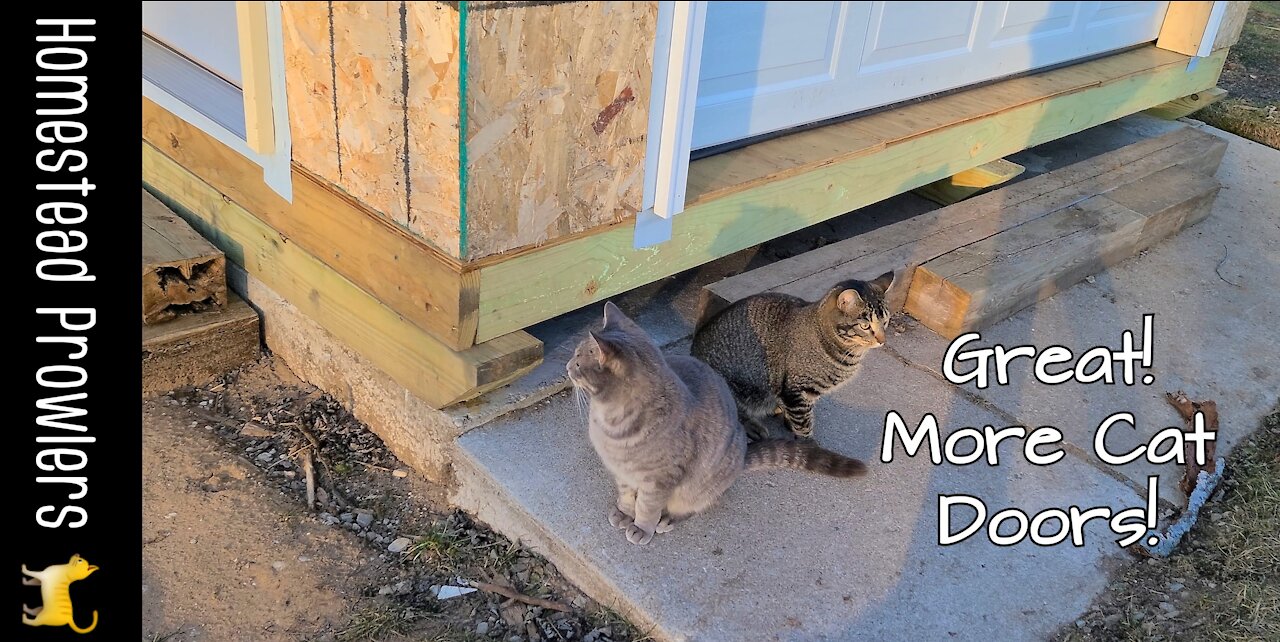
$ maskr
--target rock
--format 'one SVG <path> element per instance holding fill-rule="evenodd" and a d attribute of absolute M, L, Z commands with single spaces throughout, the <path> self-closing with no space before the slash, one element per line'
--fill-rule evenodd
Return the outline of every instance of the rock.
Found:
<path fill-rule="evenodd" d="M 328 525 L 340 523 L 340 521 L 338 518 L 327 512 L 322 512 L 319 516 L 320 521 Z"/>
<path fill-rule="evenodd" d="M 1177 608 L 1169 602 L 1165 601 L 1161 601 L 1158 606 L 1161 610 L 1167 613 L 1176 612 Z"/>
<path fill-rule="evenodd" d="M 574 597 L 571 603 L 575 608 L 582 609 L 587 606 L 587 598 L 584 596 L 579 595 L 579 596 Z"/>
<path fill-rule="evenodd" d="M 1182 591 L 1185 587 L 1185 585 L 1179 582 L 1174 582 L 1168 585 L 1169 591 L 1176 593 Z"/>
<path fill-rule="evenodd" d="M 1114 627 L 1116 625 L 1120 622 L 1123 616 L 1117 612 L 1106 616 L 1103 621 L 1104 625 L 1108 628 Z"/>
<path fill-rule="evenodd" d="M 404 551 L 413 543 L 411 539 L 404 537 L 398 537 L 389 544 L 388 551 L 392 553 L 400 553 Z"/>
<path fill-rule="evenodd" d="M 278 573 L 282 572 L 287 565 L 284 561 L 276 561 L 271 564 L 272 570 Z"/>
<path fill-rule="evenodd" d="M 401 469 L 396 469 L 392 471 L 392 475 L 397 478 L 404 478 L 408 476 L 408 471 Z"/>
<path fill-rule="evenodd" d="M 357 511 L 355 519 L 358 525 L 363 528 L 368 528 L 373 523 L 374 517 L 371 512 L 363 511 Z"/>
<path fill-rule="evenodd" d="M 268 438 L 274 436 L 274 432 L 255 422 L 251 421 L 245 423 L 239 433 L 243 436 L 253 438 Z"/>
<path fill-rule="evenodd" d="M 489 623 L 485 621 L 480 621 L 482 622 L 477 623 L 475 631 L 476 635 L 481 636 L 486 636 L 488 632 L 490 627 Z"/>
<path fill-rule="evenodd" d="M 257 455 L 256 460 L 265 463 L 271 461 L 275 454 L 271 451 L 265 451 Z"/>
<path fill-rule="evenodd" d="M 317 502 L 321 505 L 329 505 L 329 495 L 327 491 L 323 488 L 316 487 L 315 495 Z"/>
<path fill-rule="evenodd" d="M 1076 619 L 1075 624 L 1076 628 L 1080 629 L 1084 629 L 1086 626 L 1086 621 L 1083 619 Z"/>
<path fill-rule="evenodd" d="M 340 520 L 344 523 L 352 523 L 355 518 L 355 514 L 351 512 L 346 512 L 339 515 Z"/>

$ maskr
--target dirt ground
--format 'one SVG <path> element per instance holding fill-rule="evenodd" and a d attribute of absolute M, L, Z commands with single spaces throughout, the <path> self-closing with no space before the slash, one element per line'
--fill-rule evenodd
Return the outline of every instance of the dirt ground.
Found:
<path fill-rule="evenodd" d="M 1227 462 L 1223 482 L 1201 512 L 1199 521 L 1176 551 L 1168 559 L 1151 559 L 1128 565 L 1114 575 L 1108 589 L 1080 619 L 1065 628 L 1054 638 L 1062 642 L 1217 640 L 1236 642 L 1280 640 L 1280 405 L 1246 443 L 1239 445 Z"/>
<path fill-rule="evenodd" d="M 443 489 L 410 472 L 370 432 L 330 398 L 296 378 L 271 357 L 209 385 L 143 401 L 143 617 L 145 641 L 328 640 L 340 641 L 403 639 L 468 642 L 473 640 L 618 642 L 644 638 L 629 625 L 573 588 L 543 559 L 446 506 Z M 306 459 L 311 459 L 317 507 L 306 509 Z M 472 581 L 488 582 L 498 587 L 472 591 Z"/>
<path fill-rule="evenodd" d="M 1195 113 L 1191 117 L 1280 150 L 1280 1 L 1252 1 L 1239 41 L 1232 47 L 1217 85 L 1229 92 L 1228 98 Z"/>

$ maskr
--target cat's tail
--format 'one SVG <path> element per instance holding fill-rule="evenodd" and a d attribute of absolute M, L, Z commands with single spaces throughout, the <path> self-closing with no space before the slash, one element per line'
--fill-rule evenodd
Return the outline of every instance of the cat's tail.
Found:
<path fill-rule="evenodd" d="M 98 613 L 95 609 L 93 612 L 91 624 L 86 628 L 79 628 L 72 618 L 68 620 L 68 626 L 75 632 L 79 634 L 83 634 L 91 632 L 96 626 L 98 622 Z"/>
<path fill-rule="evenodd" d="M 768 439 L 749 444 L 746 455 L 746 467 L 748 471 L 755 470 L 785 468 L 803 470 L 838 478 L 846 478 L 866 475 L 867 467 L 861 460 L 847 457 L 821 447 L 809 440 Z"/>

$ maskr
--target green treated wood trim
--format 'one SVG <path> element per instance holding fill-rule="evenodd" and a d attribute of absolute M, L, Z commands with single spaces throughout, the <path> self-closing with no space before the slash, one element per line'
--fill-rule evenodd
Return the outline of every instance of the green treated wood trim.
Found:
<path fill-rule="evenodd" d="M 408 390 L 437 408 L 461 401 L 513 380 L 541 362 L 542 342 L 524 332 L 511 333 L 457 352 L 404 318 L 302 248 L 144 141 L 142 145 L 142 176 L 146 188 L 226 254 L 227 259 L 239 265 Z"/>
<path fill-rule="evenodd" d="M 484 341 L 651 282 L 1005 156 L 1214 86 L 1225 60 L 1225 49 L 1201 60 L 1189 70 L 1187 58 L 1070 93 L 1044 98 L 987 116 L 903 140 L 873 154 L 857 157 L 696 205 L 674 218 L 671 241 L 639 250 L 633 247 L 634 226 L 624 223 L 590 235 L 514 255 L 481 267 L 477 341 Z"/>

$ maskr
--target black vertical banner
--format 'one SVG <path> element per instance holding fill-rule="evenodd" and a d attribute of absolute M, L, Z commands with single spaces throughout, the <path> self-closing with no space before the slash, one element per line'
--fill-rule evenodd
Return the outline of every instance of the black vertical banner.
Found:
<path fill-rule="evenodd" d="M 5 184 L 8 201 L 8 313 L 20 330 L 6 334 L 8 348 L 21 359 L 8 378 L 24 394 L 5 405 L 13 411 L 3 448 L 8 536 L 3 556 L 6 569 L 5 640 L 138 640 L 141 614 L 141 504 L 139 216 L 139 135 L 140 17 L 136 6 L 37 2 L 18 5 L 9 34 L 13 65 L 8 92 L 12 101 L 25 106 L 25 114 L 7 120 L 6 168 L 14 168 Z"/>

